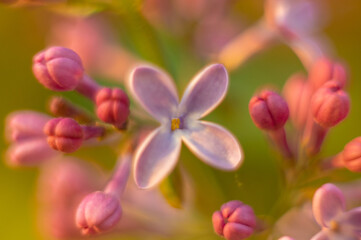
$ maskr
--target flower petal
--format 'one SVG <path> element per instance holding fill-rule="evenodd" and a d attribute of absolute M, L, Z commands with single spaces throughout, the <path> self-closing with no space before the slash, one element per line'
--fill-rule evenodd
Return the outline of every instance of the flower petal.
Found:
<path fill-rule="evenodd" d="M 226 70 L 224 66 L 220 64 L 213 64 L 204 69 L 203 71 L 197 74 L 189 84 L 183 96 L 179 107 L 179 111 L 180 115 L 190 115 L 198 119 L 206 115 L 219 105 L 219 104 L 223 99 L 226 93 L 228 85 L 228 75 Z"/>
<path fill-rule="evenodd" d="M 324 227 L 329 227 L 329 222 L 333 219 L 339 214 L 343 212 L 345 208 L 345 200 L 341 190 L 334 185 L 329 183 L 325 184 L 316 191 L 314 195 L 312 204 L 313 212 L 315 219 L 318 223 L 320 225 Z"/>
<path fill-rule="evenodd" d="M 359 208 L 355 208 L 345 213 L 342 217 L 342 223 L 351 226 L 355 232 L 360 232 L 361 234 L 361 207 L 357 207 Z"/>
<path fill-rule="evenodd" d="M 225 170 L 231 170 L 235 169 L 240 166 L 243 160 L 243 153 L 239 144 L 235 137 L 227 130 L 220 126 L 216 124 L 204 121 L 197 121 L 193 126 L 189 126 L 189 130 L 183 130 L 184 134 L 183 139 L 185 143 L 193 153 L 206 163 L 214 167 Z"/>
<path fill-rule="evenodd" d="M 330 239 L 328 235 L 325 231 L 320 231 L 320 232 L 311 238 L 311 240 L 328 240 Z"/>
<path fill-rule="evenodd" d="M 134 97 L 146 111 L 158 120 L 162 122 L 172 117 L 173 113 L 175 113 L 178 105 L 178 97 L 176 89 L 174 83 L 169 76 L 160 70 L 150 66 L 142 66 L 134 69 L 130 76 L 129 83 L 129 88 L 131 92 Z"/>
<path fill-rule="evenodd" d="M 134 158 L 134 177 L 139 188 L 149 188 L 157 184 L 171 172 L 175 166 L 181 149 L 181 139 L 178 132 L 173 132 L 168 128 L 161 126 L 148 135 L 138 148 L 136 151 Z"/>

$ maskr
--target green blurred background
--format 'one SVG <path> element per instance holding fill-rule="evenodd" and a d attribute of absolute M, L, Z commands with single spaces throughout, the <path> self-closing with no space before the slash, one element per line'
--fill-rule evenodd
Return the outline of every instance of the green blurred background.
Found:
<path fill-rule="evenodd" d="M 257 214 L 262 215 L 267 213 L 279 194 L 279 181 L 274 151 L 270 147 L 262 133 L 253 125 L 248 113 L 248 102 L 254 92 L 263 84 L 271 84 L 281 89 L 286 79 L 293 73 L 304 69 L 298 59 L 286 46 L 279 45 L 254 57 L 230 75 L 231 82 L 228 95 L 223 103 L 207 119 L 221 124 L 232 131 L 238 138 L 245 152 L 245 163 L 238 171 L 229 173 L 220 172 L 207 166 L 197 159 L 183 146 L 181 160 L 193 179 L 196 192 L 196 205 L 199 212 L 210 220 L 204 231 L 212 232 L 210 219 L 211 213 L 227 200 L 238 199 L 253 206 Z M 7 114 L 15 110 L 28 109 L 46 111 L 46 102 L 52 93 L 38 84 L 31 72 L 31 60 L 33 55 L 45 47 L 47 35 L 52 26 L 47 18 L 54 14 L 43 8 L 34 7 L 26 8 L 11 8 L 0 5 L 0 60 L 1 98 L 0 118 L 4 119 Z M 360 120 L 361 116 L 361 96 L 360 92 L 361 86 L 361 0 L 330 0 L 326 2 L 329 8 L 329 21 L 324 30 L 333 43 L 338 56 L 349 65 L 351 80 L 349 87 L 352 103 L 350 115 L 344 122 L 331 131 L 325 143 L 322 155 L 328 156 L 339 152 L 348 141 L 361 134 Z M 12 169 L 5 165 L 3 161 L 0 165 L 0 187 L 3 191 L 0 196 L 0 239 L 41 239 L 36 224 L 36 189 L 38 169 Z M 186 82 L 207 62 L 195 57 L 186 43 L 173 36 L 156 32 L 165 56 L 165 67 L 175 79 L 180 89 L 184 89 Z M 248 25 L 257 20 L 262 14 L 262 1 L 240 1 L 239 0 L 236 9 Z M 110 169 L 117 157 L 106 147 L 100 149 L 80 152 L 80 155 L 91 161 L 95 161 L 105 168 Z M 136 31 L 136 24 L 131 24 L 124 30 L 132 33 L 128 40 L 125 36 L 125 42 L 140 37 L 146 46 L 152 44 Z M 161 64 L 156 54 L 148 53 L 146 48 L 134 53 L 141 58 Z M 65 94 L 71 99 L 85 104 L 90 108 L 90 104 L 74 94 Z M 210 239 L 217 236 L 211 235 L 194 237 L 193 239 Z M 3 153 L 7 145 L 1 137 L 0 145 Z M 118 27 L 116 17 L 111 16 L 112 24 Z"/>

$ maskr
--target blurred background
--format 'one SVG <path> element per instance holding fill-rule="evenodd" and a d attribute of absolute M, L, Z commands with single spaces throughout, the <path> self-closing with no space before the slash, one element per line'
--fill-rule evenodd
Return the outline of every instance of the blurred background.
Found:
<path fill-rule="evenodd" d="M 77 24 L 74 16 L 83 16 L 97 22 L 102 36 L 110 38 L 111 45 L 110 49 L 94 53 L 96 64 L 89 62 L 87 72 L 104 85 L 122 85 L 127 66 L 135 59 L 151 62 L 165 69 L 175 80 L 181 93 L 192 76 L 212 60 L 217 48 L 256 22 L 263 14 L 263 1 L 259 0 L 247 1 L 239 0 L 230 2 L 226 23 L 211 19 L 202 20 L 218 14 L 214 8 L 202 11 L 202 7 L 177 6 L 177 12 L 169 12 L 164 1 L 137 1 L 120 4 L 115 10 L 100 2 L 92 1 L 76 1 L 68 8 L 61 5 L 12 7 L 5 4 L 0 5 L 0 76 L 2 84 L 0 98 L 0 116 L 3 130 L 6 115 L 15 110 L 29 109 L 47 112 L 47 100 L 54 94 L 40 85 L 33 76 L 31 69 L 33 55 L 53 43 L 61 44 L 66 42 L 66 29 Z M 242 167 L 234 172 L 221 172 L 206 165 L 197 159 L 184 146 L 181 155 L 181 163 L 189 173 L 195 193 L 195 211 L 199 218 L 207 220 L 201 226 L 202 234 L 178 239 L 219 239 L 213 232 L 211 222 L 212 213 L 228 200 L 238 199 L 252 206 L 258 216 L 267 215 L 280 193 L 276 154 L 261 131 L 254 126 L 248 114 L 248 103 L 255 91 L 264 85 L 271 85 L 280 91 L 287 78 L 295 72 L 305 72 L 301 63 L 293 52 L 284 44 L 278 44 L 257 55 L 230 73 L 230 88 L 227 96 L 221 105 L 206 118 L 227 127 L 239 139 L 245 154 L 245 161 Z M 360 120 L 361 116 L 361 66 L 361 0 L 325 0 L 323 5 L 325 14 L 324 33 L 333 46 L 337 57 L 348 64 L 351 78 L 348 88 L 352 101 L 351 113 L 347 119 L 331 131 L 324 145 L 322 156 L 331 156 L 339 152 L 348 141 L 361 134 Z M 0 187 L 3 191 L 0 196 L 0 238 L 5 239 L 46 239 L 37 225 L 37 185 L 39 172 L 39 168 L 11 169 L 3 160 L 0 165 Z M 94 149 L 83 149 L 74 155 L 97 164 L 107 171 L 111 170 L 116 160 L 116 154 L 105 146 Z M 92 111 L 92 103 L 73 93 L 63 93 L 68 98 Z M 133 237 L 120 235 L 115 239 L 151 239 L 151 237 Z M 123 57 L 118 58 L 105 54 L 114 51 L 119 51 Z M 112 69 L 104 73 L 98 65 L 111 65 Z M 8 145 L 1 137 L 0 145 L 3 154 Z M 209 22 L 215 21 L 224 25 L 208 27 Z M 78 43 L 78 45 L 87 44 L 87 41 Z M 349 174 L 353 179 L 358 175 Z M 183 1 L 189 4 L 193 1 Z M 91 34 L 85 31 L 84 35 Z"/>

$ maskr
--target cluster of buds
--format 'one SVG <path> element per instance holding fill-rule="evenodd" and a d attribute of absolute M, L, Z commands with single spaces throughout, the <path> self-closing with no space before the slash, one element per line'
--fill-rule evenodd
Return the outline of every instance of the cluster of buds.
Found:
<path fill-rule="evenodd" d="M 220 211 L 213 212 L 212 220 L 214 229 L 217 234 L 224 237 L 228 240 L 241 240 L 250 237 L 253 233 L 256 226 L 256 218 L 252 208 L 248 206 L 237 200 L 233 200 L 222 205 Z"/>
<path fill-rule="evenodd" d="M 130 103 L 128 97 L 124 91 L 118 88 L 101 87 L 85 73 L 81 59 L 74 51 L 61 47 L 51 47 L 37 54 L 33 59 L 33 72 L 38 81 L 45 87 L 54 91 L 70 91 L 74 90 L 94 102 L 96 115 L 102 121 L 98 121 L 86 111 L 61 97 L 55 97 L 51 99 L 49 107 L 55 118 L 32 111 L 23 111 L 12 113 L 8 118 L 6 124 L 7 138 L 12 144 L 8 151 L 8 164 L 15 166 L 30 166 L 39 165 L 56 157 L 66 161 L 61 157 L 62 153 L 71 153 L 76 151 L 86 142 L 96 139 L 100 142 L 106 139 L 106 131 L 111 124 L 116 130 L 125 130 L 129 112 Z M 118 222 L 122 212 L 119 202 L 120 197 L 126 185 L 130 170 L 131 156 L 122 156 L 121 163 L 103 192 L 97 191 L 85 197 L 83 201 L 78 208 L 76 220 L 77 224 L 84 234 L 92 234 L 111 230 Z M 60 206 L 63 210 L 68 201 L 57 201 L 55 208 Z M 68 214 L 64 212 L 62 220 L 74 218 L 74 212 Z M 71 227 L 55 223 L 62 229 L 71 229 Z M 83 197 L 85 192 L 78 192 L 79 197 Z M 72 202 L 72 210 L 76 209 L 74 204 L 80 202 Z M 59 230 L 60 235 L 68 231 Z"/>
<path fill-rule="evenodd" d="M 52 47 L 37 54 L 33 60 L 33 72 L 38 81 L 45 87 L 54 91 L 68 91 L 75 90 L 95 103 L 97 116 L 104 122 L 111 124 L 120 129 L 123 128 L 129 114 L 129 100 L 126 94 L 121 89 L 117 88 L 110 89 L 99 86 L 97 83 L 84 73 L 83 65 L 79 56 L 73 51 L 69 49 L 61 47 Z"/>
<path fill-rule="evenodd" d="M 106 124 L 101 125 L 83 109 L 60 97 L 54 97 L 50 103 L 50 110 L 57 118 L 52 118 L 46 115 L 30 111 L 23 111 L 14 113 L 9 116 L 6 123 L 8 140 L 13 143 L 8 152 L 7 157 L 9 164 L 14 166 L 31 165 L 36 165 L 60 154 L 58 152 L 70 153 L 78 150 L 84 141 L 96 138 L 102 138 L 105 134 Z M 33 72 L 38 81 L 45 87 L 54 91 L 68 91 L 75 90 L 89 99 L 94 102 L 98 118 L 104 122 L 112 125 L 117 129 L 125 129 L 129 112 L 129 100 L 125 92 L 118 88 L 112 88 L 102 87 L 85 74 L 80 57 L 73 51 L 69 49 L 61 47 L 52 47 L 35 55 L 33 62 Z M 86 125 L 78 124 L 79 121 Z"/>
<path fill-rule="evenodd" d="M 251 99 L 249 106 L 250 115 L 256 126 L 263 130 L 266 130 L 273 141 L 279 148 L 284 157 L 291 158 L 298 155 L 299 151 L 303 152 L 310 156 L 316 155 L 320 150 L 325 137 L 329 129 L 335 126 L 348 116 L 350 105 L 350 100 L 348 95 L 344 89 L 347 81 L 347 76 L 345 68 L 340 63 L 334 62 L 326 58 L 322 58 L 311 68 L 308 78 L 300 74 L 296 74 L 290 77 L 284 88 L 284 98 L 272 91 L 265 90 Z M 290 144 L 291 141 L 287 141 L 284 126 L 290 115 L 296 134 L 296 139 Z"/>
<path fill-rule="evenodd" d="M 96 235 L 114 230 L 123 216 L 125 208 L 123 195 L 132 170 L 136 186 L 143 189 L 152 188 L 170 179 L 170 174 L 176 167 L 183 143 L 203 162 L 218 169 L 228 171 L 237 169 L 243 162 L 244 157 L 242 149 L 236 137 L 221 125 L 201 120 L 220 104 L 226 94 L 229 82 L 227 69 L 221 64 L 212 64 L 200 71 L 187 86 L 183 96 L 179 98 L 177 89 L 168 74 L 153 66 L 138 66 L 132 70 L 128 80 L 128 90 L 141 107 L 160 124 L 140 141 L 134 144 L 144 130 L 143 119 L 128 119 L 130 112 L 130 101 L 126 93 L 120 88 L 103 87 L 86 74 L 82 60 L 75 51 L 62 47 L 51 47 L 34 56 L 32 70 L 38 82 L 46 88 L 57 92 L 74 91 L 91 101 L 94 107 L 94 114 L 90 114 L 85 110 L 60 97 L 53 97 L 50 103 L 50 111 L 54 117 L 28 111 L 14 113 L 7 118 L 7 138 L 12 144 L 7 153 L 9 166 L 26 166 L 39 165 L 48 162 L 43 168 L 45 175 L 41 179 L 41 196 L 53 211 L 45 212 L 45 222 L 48 218 L 56 230 L 54 234 L 60 238 L 77 238 L 81 235 Z M 285 42 L 298 56 L 308 71 L 308 77 L 298 73 L 289 78 L 284 87 L 283 96 L 270 89 L 263 89 L 250 99 L 249 106 L 250 116 L 256 126 L 266 133 L 283 157 L 291 163 L 285 176 L 294 176 L 286 180 L 296 180 L 287 186 L 296 186 L 299 172 L 313 165 L 304 163 L 319 153 L 328 131 L 346 118 L 350 108 L 350 99 L 345 89 L 348 79 L 346 68 L 340 63 L 326 58 L 321 44 L 313 33 L 320 24 L 317 6 L 309 0 L 266 0 L 264 15 L 262 19 L 223 48 L 225 41 L 235 34 L 236 24 L 227 16 L 232 7 L 225 1 L 207 5 L 205 0 L 190 1 L 178 0 L 167 2 L 146 0 L 144 10 L 157 3 L 165 8 L 164 17 L 173 30 L 173 22 L 189 22 L 194 29 L 194 19 L 198 22 L 195 35 L 197 48 L 204 56 L 222 49 L 217 59 L 231 69 L 237 67 L 251 56 L 271 45 L 275 40 Z M 314 194 L 312 207 L 315 220 L 322 229 L 311 240 L 338 239 L 361 239 L 361 208 L 346 211 L 345 200 L 341 190 L 331 184 L 325 184 Z M 117 133 L 129 130 L 122 141 L 123 149 L 113 174 L 104 187 L 100 187 L 102 178 L 88 171 L 91 167 L 76 160 L 62 156 L 74 152 L 91 141 L 105 142 L 111 130 Z M 223 204 L 220 210 L 213 213 L 212 220 L 214 232 L 228 240 L 240 240 L 249 238 L 260 229 L 258 223 L 269 223 L 257 220 L 253 208 L 237 200 Z M 115 60 L 111 71 L 104 71 L 109 76 L 123 77 L 125 71 L 113 71 L 115 64 L 125 59 L 123 50 L 110 44 L 105 45 L 105 40 L 96 37 L 90 41 L 88 48 L 82 46 L 84 34 L 75 35 L 79 49 L 83 47 L 95 58 L 103 53 Z M 346 145 L 343 151 L 328 163 L 334 167 L 345 167 L 352 171 L 361 172 L 361 136 Z M 4 0 L 3 2 L 18 4 L 28 2 L 24 0 Z M 93 64 L 103 67 L 105 57 L 97 59 Z M 178 9 L 179 19 L 172 20 L 176 15 L 166 9 Z M 294 125 L 289 129 L 285 128 L 289 117 Z M 146 11 L 145 16 L 154 22 L 151 11 Z M 294 240 L 289 236 L 283 236 L 278 240 Z M 162 217 L 164 228 L 169 226 L 166 219 Z M 288 200 L 288 196 L 281 199 L 281 205 Z M 78 28 L 88 33 L 87 26 Z M 226 30 L 220 34 L 215 29 Z M 151 203 L 151 199 L 144 198 L 147 203 Z M 188 9 L 191 2 L 195 8 Z M 104 46 L 94 50 L 98 44 Z M 56 157 L 58 161 L 51 162 Z M 47 181 L 51 176 L 53 181 Z"/>
<path fill-rule="evenodd" d="M 224 98 L 228 87 L 228 73 L 222 64 L 214 64 L 205 68 L 193 78 L 180 101 L 172 79 L 164 72 L 152 66 L 140 66 L 134 69 L 130 75 L 128 87 L 133 96 L 146 111 L 160 122 L 160 126 L 145 137 L 144 141 L 136 143 L 137 136 L 141 134 L 143 126 L 129 130 L 127 126 L 130 102 L 125 92 L 118 88 L 109 88 L 100 86 L 85 73 L 81 59 L 74 51 L 61 47 L 52 47 L 37 54 L 33 59 L 33 72 L 38 81 L 46 88 L 58 92 L 74 90 L 93 102 L 99 122 L 85 110 L 61 97 L 52 98 L 49 107 L 55 118 L 32 112 L 22 112 L 9 117 L 7 126 L 9 138 L 15 145 L 15 150 L 9 149 L 11 159 L 19 165 L 35 165 L 43 161 L 50 159 L 51 155 L 61 156 L 61 154 L 75 152 L 86 142 L 96 139 L 103 143 L 111 130 L 128 130 L 130 138 L 123 141 L 126 151 L 119 159 L 119 165 L 111 179 L 102 191 L 96 191 L 85 196 L 78 206 L 75 215 L 76 224 L 84 236 L 106 232 L 115 228 L 122 215 L 120 199 L 128 180 L 133 158 L 135 181 L 139 188 L 150 188 L 160 183 L 174 168 L 179 156 L 182 141 L 204 162 L 219 169 L 227 171 L 237 169 L 243 162 L 243 152 L 236 138 L 228 130 L 217 124 L 199 120 L 217 107 Z M 34 147 L 33 138 L 41 142 L 41 147 Z M 252 233 L 253 223 L 249 224 L 248 236 Z M 132 130 L 140 128 L 140 132 L 133 134 Z M 237 231 L 229 234 L 235 235 Z"/>

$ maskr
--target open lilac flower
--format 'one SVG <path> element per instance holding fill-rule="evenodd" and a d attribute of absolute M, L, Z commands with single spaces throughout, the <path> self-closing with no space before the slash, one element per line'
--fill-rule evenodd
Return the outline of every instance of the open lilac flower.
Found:
<path fill-rule="evenodd" d="M 345 212 L 345 200 L 344 196 L 339 188 L 332 184 L 325 184 L 317 190 L 313 198 L 313 213 L 316 220 L 319 225 L 322 226 L 322 230 L 311 239 L 312 240 L 359 240 L 361 237 L 361 207 L 355 208 L 349 211 Z"/>
<path fill-rule="evenodd" d="M 130 76 L 129 88 L 135 98 L 147 112 L 160 122 L 161 126 L 154 130 L 139 146 L 134 157 L 135 170 L 134 174 L 137 185 L 141 188 L 148 188 L 157 184 L 170 173 L 175 166 L 181 149 L 181 142 L 184 141 L 191 151 L 204 162 L 214 167 L 224 170 L 232 170 L 237 168 L 243 160 L 243 154 L 241 148 L 236 139 L 229 131 L 216 124 L 198 120 L 213 110 L 223 99 L 226 93 L 228 84 L 228 77 L 226 69 L 220 63 L 209 66 L 195 76 L 188 86 L 180 102 L 173 82 L 167 74 L 153 67 L 147 66 L 137 67 Z"/>

